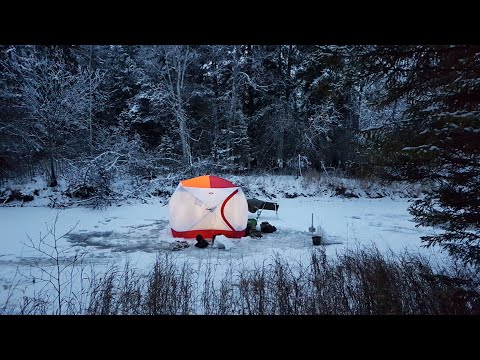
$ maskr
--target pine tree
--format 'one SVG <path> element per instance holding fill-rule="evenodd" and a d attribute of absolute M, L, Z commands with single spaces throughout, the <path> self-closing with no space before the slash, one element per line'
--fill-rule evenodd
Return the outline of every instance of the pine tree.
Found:
<path fill-rule="evenodd" d="M 247 80 L 244 84 L 243 106 L 249 128 L 249 135 L 251 139 L 252 156 L 260 167 L 275 169 L 283 169 L 289 158 L 297 154 L 299 134 L 297 107 L 297 103 L 302 101 L 298 98 L 296 90 L 297 84 L 295 75 L 298 70 L 299 54 L 297 47 L 292 45 L 269 45 L 267 46 L 247 46 L 244 50 L 245 61 L 243 63 L 244 68 L 242 72 Z"/>
<path fill-rule="evenodd" d="M 480 46 L 394 46 L 392 47 L 378 47 L 360 57 L 367 73 L 376 76 L 380 73 L 386 76 L 387 91 L 381 102 L 389 105 L 400 98 L 406 101 L 406 121 L 400 129 L 401 138 L 406 139 L 403 143 L 397 143 L 395 152 L 396 160 L 393 164 L 399 176 L 416 181 L 428 181 L 433 187 L 432 192 L 414 203 L 409 209 L 419 226 L 434 226 L 441 229 L 441 233 L 421 237 L 427 246 L 438 245 L 447 250 L 449 254 L 467 263 L 480 267 L 480 84 Z"/>
<path fill-rule="evenodd" d="M 305 46 L 301 48 L 302 62 L 298 76 L 301 80 L 302 86 L 303 100 L 301 104 L 301 126 L 304 140 L 302 152 L 306 153 L 313 161 L 314 166 L 320 168 L 321 163 L 338 168 L 344 168 L 346 162 L 352 158 L 353 142 L 353 136 L 359 127 L 359 98 L 362 81 L 353 82 L 353 73 L 355 73 L 357 64 L 351 60 L 356 47 L 348 46 L 329 46 Z"/>

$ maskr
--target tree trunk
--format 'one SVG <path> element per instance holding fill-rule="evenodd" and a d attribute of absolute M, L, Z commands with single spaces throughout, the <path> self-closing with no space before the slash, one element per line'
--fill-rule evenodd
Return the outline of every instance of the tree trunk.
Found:
<path fill-rule="evenodd" d="M 246 113 L 249 118 L 253 117 L 254 111 L 254 90 L 251 84 L 247 84 L 247 99 L 248 97 Z M 247 64 L 247 70 L 249 74 L 249 76 L 253 77 L 253 49 L 252 45 L 248 45 L 246 50 Z"/>
<path fill-rule="evenodd" d="M 190 137 L 188 125 L 188 118 L 185 112 L 185 106 L 183 96 L 185 75 L 188 63 L 188 50 L 184 53 L 177 47 L 164 47 L 164 54 L 167 67 L 166 72 L 169 90 L 173 98 L 171 103 L 179 128 L 179 132 L 182 148 L 182 153 L 184 164 L 190 166 L 192 165 L 192 157 L 190 143 Z"/>
<path fill-rule="evenodd" d="M 54 162 L 53 152 L 51 149 L 50 154 L 50 181 L 48 185 L 50 187 L 56 187 L 58 184 L 55 171 Z"/>
<path fill-rule="evenodd" d="M 283 168 L 284 166 L 284 132 L 282 128 L 279 132 L 277 146 L 277 165 L 279 168 Z"/>
<path fill-rule="evenodd" d="M 192 164 L 192 158 L 190 145 L 189 140 L 189 133 L 187 125 L 187 120 L 183 110 L 183 107 L 181 103 L 179 103 L 178 108 L 176 112 L 176 117 L 179 127 L 179 131 L 182 147 L 182 151 L 183 159 L 185 164 L 191 166 Z"/>
<path fill-rule="evenodd" d="M 230 115 L 227 121 L 227 130 L 231 130 L 235 128 L 237 97 L 236 83 L 237 79 L 238 73 L 237 61 L 238 63 L 237 54 L 237 49 L 234 45 L 233 53 L 232 72 L 232 85 L 231 89 L 230 110 L 229 108 Z M 227 139 L 227 144 L 226 144 L 228 151 L 229 157 L 227 158 L 232 159 L 232 156 L 234 153 L 232 146 L 232 136 L 228 132 Z M 230 165 L 234 165 L 232 161 L 229 161 Z"/>
<path fill-rule="evenodd" d="M 221 136 L 219 126 L 220 112 L 218 108 L 218 100 L 220 96 L 219 90 L 219 86 L 217 76 L 219 75 L 216 75 L 213 80 L 214 97 L 213 108 L 213 114 L 214 118 L 213 123 L 213 145 L 214 143 L 213 160 L 218 162 L 218 140 Z M 215 64 L 215 69 L 219 68 L 217 64 Z"/>
<path fill-rule="evenodd" d="M 55 143 L 52 123 L 51 119 L 47 118 L 46 124 L 47 130 L 48 148 L 50 167 L 50 181 L 48 185 L 50 187 L 55 187 L 58 185 L 56 177 L 54 161 L 54 145 Z"/>
<path fill-rule="evenodd" d="M 93 47 L 94 46 L 90 45 L 89 62 L 89 155 L 91 156 L 93 152 L 93 137 L 92 132 L 93 134 L 92 127 L 92 57 Z"/>

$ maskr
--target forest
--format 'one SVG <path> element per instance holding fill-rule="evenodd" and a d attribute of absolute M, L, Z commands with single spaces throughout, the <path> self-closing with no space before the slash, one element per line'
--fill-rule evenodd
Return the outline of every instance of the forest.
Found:
<path fill-rule="evenodd" d="M 383 181 L 403 180 L 428 183 L 433 189 L 412 205 L 410 211 L 418 224 L 442 227 L 446 231 L 422 239 L 428 244 L 440 244 L 456 257 L 480 265 L 480 106 L 480 47 L 467 45 L 107 45 L 0 45 L 0 185 L 42 174 L 53 189 L 63 177 L 71 186 L 71 196 L 95 194 L 111 195 L 111 184 L 121 178 L 152 179 L 168 173 L 182 177 L 213 173 L 247 174 L 253 173 L 302 175 L 309 171 L 334 172 L 345 177 Z M 10 198 L 0 191 L 1 204 Z"/>

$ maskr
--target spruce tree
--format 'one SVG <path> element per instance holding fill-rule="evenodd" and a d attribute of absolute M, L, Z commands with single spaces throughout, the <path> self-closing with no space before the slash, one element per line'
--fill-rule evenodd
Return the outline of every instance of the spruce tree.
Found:
<path fill-rule="evenodd" d="M 377 47 L 373 50 L 362 55 L 362 62 L 365 66 L 366 74 L 386 76 L 387 92 L 382 101 L 384 105 L 403 98 L 407 103 L 406 113 L 408 122 L 404 123 L 400 130 L 403 134 L 408 133 L 408 140 L 398 145 L 395 164 L 398 175 L 417 181 L 428 181 L 432 186 L 432 191 L 422 198 L 414 202 L 409 209 L 419 226 L 433 226 L 441 229 L 438 234 L 421 237 L 427 246 L 438 245 L 448 251 L 450 255 L 467 263 L 480 267 L 480 50 L 480 46 L 412 46 Z"/>

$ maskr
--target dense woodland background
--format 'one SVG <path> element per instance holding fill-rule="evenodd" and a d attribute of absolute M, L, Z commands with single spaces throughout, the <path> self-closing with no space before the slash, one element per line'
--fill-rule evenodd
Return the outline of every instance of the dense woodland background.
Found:
<path fill-rule="evenodd" d="M 423 239 L 430 244 L 440 242 L 454 255 L 468 261 L 480 262 L 479 230 L 480 226 L 480 46 L 446 45 L 356 46 L 238 45 L 152 46 L 136 45 L 29 46 L 1 45 L 0 50 L 0 184 L 44 175 L 52 187 L 56 187 L 60 176 L 72 185 L 107 193 L 112 182 L 120 178 L 151 178 L 173 173 L 181 178 L 208 173 L 236 173 L 260 172 L 303 175 L 306 171 L 335 172 L 347 177 L 387 180 L 427 181 L 434 189 L 410 208 L 419 225 L 441 226 L 447 232 Z"/>

